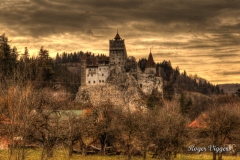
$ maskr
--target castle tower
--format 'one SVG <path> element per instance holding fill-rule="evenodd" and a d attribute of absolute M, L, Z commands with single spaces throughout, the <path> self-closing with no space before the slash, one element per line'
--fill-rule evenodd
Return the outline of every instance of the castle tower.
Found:
<path fill-rule="evenodd" d="M 83 54 L 81 57 L 81 86 L 85 86 L 86 84 L 86 62 L 87 64 L 86 60 L 87 60 L 86 54 Z"/>
<path fill-rule="evenodd" d="M 144 72 L 148 74 L 156 74 L 156 68 L 155 63 L 153 59 L 153 57 L 151 51 L 150 51 L 148 59 L 145 67 L 145 71 Z"/>
<path fill-rule="evenodd" d="M 124 39 L 121 39 L 120 35 L 118 33 L 118 31 L 114 39 L 113 40 L 109 40 L 109 62 L 111 70 L 114 66 L 120 66 L 118 67 L 124 68 L 125 63 L 127 59 L 127 53 L 124 41 Z"/>

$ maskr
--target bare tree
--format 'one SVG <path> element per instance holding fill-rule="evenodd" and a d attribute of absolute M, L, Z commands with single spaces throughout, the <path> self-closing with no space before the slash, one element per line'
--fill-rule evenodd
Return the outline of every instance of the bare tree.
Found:
<path fill-rule="evenodd" d="M 59 126 L 59 132 L 60 138 L 63 142 L 68 148 L 68 156 L 71 157 L 72 157 L 73 152 L 73 148 L 75 144 L 80 141 L 81 137 L 80 127 L 79 124 L 81 124 L 82 120 L 81 122 L 82 119 L 78 113 L 74 113 L 74 110 L 69 112 L 65 111 L 66 112 L 62 111 L 61 116 L 60 114 L 62 120 Z"/>
<path fill-rule="evenodd" d="M 27 151 L 24 146 L 26 146 L 28 142 L 27 137 L 33 118 L 33 114 L 37 108 L 41 106 L 39 94 L 37 91 L 36 93 L 30 84 L 23 84 L 19 83 L 17 84 L 12 81 L 8 81 L 3 88 L 1 85 L 0 93 L 1 101 L 0 105 L 1 113 L 5 117 L 4 122 L 1 126 L 2 128 L 2 134 L 4 134 L 8 137 L 9 149 L 9 159 L 11 159 L 17 155 L 18 159 L 25 159 Z"/>
<path fill-rule="evenodd" d="M 218 155 L 218 160 L 222 160 L 222 151 L 221 153 L 216 151 L 213 147 L 224 147 L 224 142 L 228 139 L 234 139 L 239 138 L 238 136 L 240 125 L 240 121 L 239 106 L 236 108 L 231 105 L 228 103 L 223 104 L 223 103 L 220 104 L 213 100 L 212 105 L 206 113 L 206 115 L 203 120 L 204 121 L 204 125 L 199 133 L 203 136 L 201 137 L 208 140 L 207 142 L 213 154 L 213 160 L 217 160 L 217 153 Z"/>
<path fill-rule="evenodd" d="M 187 121 L 187 119 L 183 117 L 179 111 L 180 110 L 175 107 L 177 106 L 172 106 L 175 108 L 165 107 L 162 109 L 160 109 L 158 113 L 156 113 L 154 117 L 154 122 L 150 125 L 152 125 L 148 133 L 148 136 L 152 137 L 152 144 L 154 144 L 157 146 L 154 154 L 155 158 L 156 156 L 164 158 L 168 160 L 172 159 L 172 157 L 176 157 L 177 153 L 182 152 L 188 139 L 188 131 L 186 127 Z"/>

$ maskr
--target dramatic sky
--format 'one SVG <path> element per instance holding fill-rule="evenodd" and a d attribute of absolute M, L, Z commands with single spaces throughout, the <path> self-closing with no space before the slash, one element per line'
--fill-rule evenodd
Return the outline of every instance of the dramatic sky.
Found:
<path fill-rule="evenodd" d="M 147 57 L 151 48 L 155 62 L 161 62 L 164 60 L 170 60 L 174 68 L 179 66 L 181 71 L 186 70 L 188 74 L 196 74 L 208 80 L 213 84 L 230 83 L 240 83 L 240 0 L 0 0 L 0 34 L 5 33 L 11 42 L 11 47 L 16 46 L 22 54 L 24 50 L 24 47 L 28 47 L 30 53 L 36 56 L 41 46 L 50 51 L 51 56 L 55 56 L 57 53 L 79 51 L 109 54 L 109 40 L 114 38 L 118 29 L 121 38 L 125 39 L 128 55 L 134 56 L 138 59 L 142 57 Z"/>

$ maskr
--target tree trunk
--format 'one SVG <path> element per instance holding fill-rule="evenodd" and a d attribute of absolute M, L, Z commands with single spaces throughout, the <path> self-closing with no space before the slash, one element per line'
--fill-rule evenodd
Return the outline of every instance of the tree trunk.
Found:
<path fill-rule="evenodd" d="M 8 159 L 11 160 L 12 160 L 13 151 L 13 147 L 11 143 L 8 147 L 9 147 L 9 155 Z"/>
<path fill-rule="evenodd" d="M 216 154 L 213 150 L 213 160 L 216 160 Z"/>
<path fill-rule="evenodd" d="M 48 145 L 46 149 L 47 155 L 48 158 L 53 157 L 53 147 L 49 145 Z"/>
<path fill-rule="evenodd" d="M 128 153 L 128 160 L 131 160 L 132 156 L 131 153 Z"/>
<path fill-rule="evenodd" d="M 74 142 L 70 141 L 69 146 L 69 157 L 72 157 L 73 151 L 73 143 Z"/>
<path fill-rule="evenodd" d="M 107 133 L 105 133 L 101 136 L 100 140 L 101 146 L 101 154 L 104 155 L 106 154 L 106 150 L 107 144 L 106 145 L 107 141 Z"/>
<path fill-rule="evenodd" d="M 128 160 L 131 160 L 132 156 L 131 152 L 131 148 L 130 144 L 127 144 L 127 152 Z"/>
<path fill-rule="evenodd" d="M 87 153 L 86 146 L 84 143 L 82 146 L 82 156 L 86 156 L 86 151 Z"/>
<path fill-rule="evenodd" d="M 222 160 L 222 153 L 219 153 L 218 156 L 218 160 Z"/>
<path fill-rule="evenodd" d="M 143 160 L 146 160 L 147 154 L 147 149 L 148 151 L 147 147 L 148 149 L 147 145 L 144 145 L 143 149 L 144 147 L 143 154 Z"/>
<path fill-rule="evenodd" d="M 143 153 L 143 160 L 146 160 L 146 149 Z"/>

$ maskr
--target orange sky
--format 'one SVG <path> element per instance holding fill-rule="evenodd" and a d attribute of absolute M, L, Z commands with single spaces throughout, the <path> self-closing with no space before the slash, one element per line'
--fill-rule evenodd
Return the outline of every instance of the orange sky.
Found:
<path fill-rule="evenodd" d="M 61 53 L 65 51 L 70 52 L 79 51 L 108 54 L 109 44 L 109 39 L 113 39 L 118 29 L 121 38 L 125 39 L 128 54 L 137 58 L 147 57 L 151 48 L 155 62 L 161 62 L 164 60 L 170 60 L 173 67 L 179 66 L 181 71 L 186 70 L 188 74 L 197 74 L 214 84 L 229 83 L 240 83 L 240 51 L 239 47 L 240 41 L 240 3 L 236 0 L 229 1 L 225 0 L 204 0 L 200 1 L 184 0 L 153 0 L 149 1 L 139 0 L 106 0 L 102 1 L 94 0 L 24 0 L 12 1 L 9 0 L 5 1 L 0 1 L 0 34 L 5 32 L 11 43 L 11 47 L 16 46 L 21 54 L 27 46 L 31 55 L 36 55 L 41 46 L 50 51 L 51 56 L 55 56 L 57 52 Z"/>

